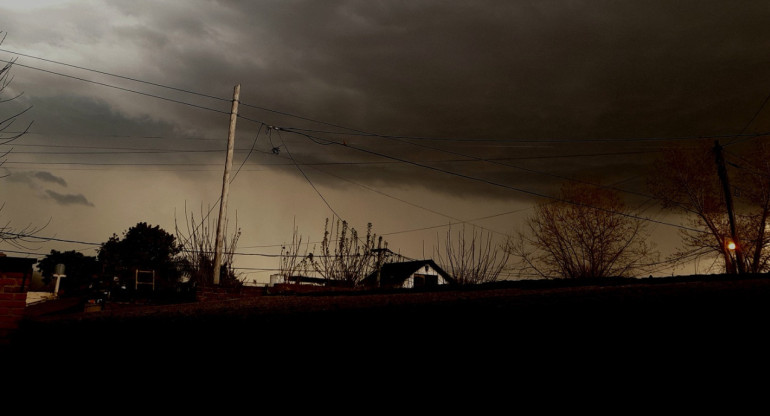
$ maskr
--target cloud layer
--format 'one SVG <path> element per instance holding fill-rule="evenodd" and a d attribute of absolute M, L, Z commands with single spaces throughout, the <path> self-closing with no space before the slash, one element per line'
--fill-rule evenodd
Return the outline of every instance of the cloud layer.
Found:
<path fill-rule="evenodd" d="M 61 194 L 57 192 L 50 190 L 46 190 L 46 195 L 61 205 L 81 205 L 93 207 L 94 205 L 86 199 L 85 195 L 79 194 Z"/>
<path fill-rule="evenodd" d="M 67 181 L 63 178 L 46 171 L 24 171 L 20 172 L 14 172 L 8 176 L 7 181 L 24 184 L 29 188 L 41 192 L 41 197 L 52 199 L 58 204 L 63 205 L 82 205 L 91 207 L 95 206 L 82 194 L 63 194 L 50 189 L 46 189 L 48 184 L 57 185 L 64 188 L 68 186 Z"/>
<path fill-rule="evenodd" d="M 34 120 L 32 132 L 17 141 L 2 167 L 35 198 L 45 198 L 74 212 L 88 206 L 113 204 L 110 219 L 125 229 L 152 212 L 160 218 L 184 202 L 211 204 L 218 197 L 233 85 L 242 85 L 233 170 L 240 171 L 234 184 L 251 199 L 241 203 L 271 218 L 304 208 L 307 215 L 327 215 L 318 192 L 357 215 L 368 198 L 381 198 L 367 189 L 426 198 L 410 202 L 462 218 L 483 217 L 487 207 L 509 204 L 519 207 L 555 193 L 564 181 L 583 180 L 642 191 L 651 160 L 675 145 L 693 146 L 696 137 L 731 139 L 733 134 L 770 131 L 770 107 L 759 111 L 770 92 L 770 12 L 765 1 L 522 1 L 441 1 L 378 2 L 346 0 L 223 1 L 192 0 L 181 2 L 91 0 L 0 3 L 0 31 L 8 32 L 0 59 L 19 57 L 6 98 L 24 92 L 17 100 L 0 104 L 0 116 L 31 106 L 18 125 Z M 404 204 L 382 202 L 383 216 Z M 747 141 L 732 149 L 744 152 L 752 142 Z M 471 208 L 459 213 L 458 203 L 467 201 Z"/>

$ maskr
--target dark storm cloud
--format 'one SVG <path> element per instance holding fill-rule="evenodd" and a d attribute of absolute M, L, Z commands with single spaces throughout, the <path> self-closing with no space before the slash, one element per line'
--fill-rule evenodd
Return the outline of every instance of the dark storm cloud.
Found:
<path fill-rule="evenodd" d="M 31 172 L 13 172 L 5 179 L 11 182 L 22 183 L 26 184 L 29 186 L 34 188 L 36 185 L 34 178 L 34 174 Z"/>
<path fill-rule="evenodd" d="M 770 91 L 770 25 L 766 24 L 770 11 L 765 1 L 730 2 L 716 1 L 561 1 L 395 2 L 294 0 L 290 1 L 151 2 L 107 3 L 101 8 L 47 11 L 28 27 L 11 25 L 11 39 L 18 31 L 41 43 L 59 44 L 58 38 L 75 37 L 94 46 L 89 65 L 227 98 L 236 82 L 242 85 L 241 102 L 376 133 L 444 138 L 497 139 L 502 142 L 413 141 L 419 145 L 388 139 L 342 135 L 324 136 L 352 146 L 321 146 L 301 136 L 283 133 L 294 157 L 302 163 L 405 160 L 451 171 L 454 175 L 405 163 L 396 164 L 317 167 L 366 183 L 393 186 L 421 186 L 450 193 L 508 196 L 515 192 L 457 176 L 464 175 L 525 189 L 543 191 L 568 178 L 607 173 L 612 181 L 642 170 L 644 163 L 640 158 L 583 157 L 547 159 L 543 157 L 645 150 L 655 146 L 620 141 L 590 144 L 581 139 L 689 136 L 739 133 Z M 226 128 L 226 115 L 168 104 L 162 112 L 140 115 L 143 106 L 127 107 L 131 94 L 117 101 L 93 86 L 76 98 L 59 95 L 36 105 L 36 110 L 55 115 L 49 125 L 56 131 L 138 135 L 221 134 Z M 281 126 L 331 130 L 340 129 L 243 105 L 236 147 L 247 147 L 259 125 L 244 118 Z M 770 130 L 770 108 L 747 129 L 751 131 Z M 332 176 L 317 174 L 312 178 L 327 186 L 348 186 Z M 555 139 L 575 140 L 557 143 L 503 142 L 510 139 Z M 44 27 L 44 22 L 64 16 L 74 25 Z M 201 99 L 195 102 L 227 111 L 227 103 Z M 253 158 L 252 163 L 271 163 L 270 154 Z M 390 159 L 355 150 L 353 146 L 394 157 Z M 258 149 L 269 153 L 272 145 L 258 140 Z M 191 160 L 181 153 L 162 160 Z M 109 160 L 127 160 L 138 156 L 118 155 Z M 508 160 L 495 163 L 474 161 L 491 158 Z M 204 160 L 219 161 L 219 154 Z M 56 83 L 49 77 L 40 82 Z"/>
<path fill-rule="evenodd" d="M 433 137 L 568 139 L 691 136 L 739 133 L 770 90 L 770 80 L 767 76 L 770 28 L 763 23 L 769 12 L 762 2 L 730 4 L 719 2 L 478 2 L 461 6 L 433 2 L 381 3 L 377 6 L 355 2 L 336 2 L 334 7 L 294 3 L 294 7 L 308 7 L 308 13 L 246 11 L 244 15 L 257 16 L 265 38 L 275 42 L 262 75 L 267 90 L 256 94 L 269 102 L 274 88 L 284 88 L 284 93 L 271 101 L 281 104 L 290 94 L 298 112 L 369 131 Z M 578 177 L 617 161 L 611 158 L 541 161 L 537 169 Z M 361 146 L 419 162 L 449 156 L 444 153 L 395 142 L 376 144 L 371 140 Z M 514 146 L 501 150 L 480 142 L 475 148 L 451 147 L 451 142 L 440 147 L 481 158 L 540 156 L 527 146 Z M 357 169 L 358 180 L 392 179 L 392 184 L 421 183 L 436 175 L 420 173 L 394 173 L 398 168 Z M 478 177 L 509 175 L 511 185 L 538 186 L 555 178 L 523 173 L 498 165 L 489 165 L 472 173 Z M 555 154 L 583 153 L 587 147 L 608 153 L 629 150 L 628 141 L 595 145 L 562 143 L 551 148 Z M 453 192 L 472 192 L 488 187 L 469 181 L 459 181 Z M 319 148 L 299 154 L 305 161 L 332 158 Z M 756 131 L 770 128 L 766 111 L 749 130 Z M 453 172 L 466 172 L 455 166 Z"/>
<path fill-rule="evenodd" d="M 47 197 L 52 199 L 61 205 L 77 205 L 94 206 L 83 194 L 63 194 L 50 189 L 44 189 L 46 184 L 55 184 L 63 187 L 67 187 L 66 180 L 49 172 L 43 171 L 25 171 L 21 172 L 13 172 L 7 179 L 12 182 L 25 184 L 30 188 L 42 192 L 41 196 Z"/>
<path fill-rule="evenodd" d="M 89 202 L 85 196 L 81 194 L 61 194 L 57 192 L 50 190 L 46 190 L 46 195 L 61 205 L 82 205 L 91 207 L 95 206 L 90 202 Z"/>
<path fill-rule="evenodd" d="M 259 37 L 254 36 L 252 54 L 261 54 L 266 64 L 256 75 L 265 80 L 245 89 L 264 102 L 285 101 L 289 95 L 302 113 L 386 133 L 474 137 L 585 137 L 591 135 L 627 136 L 720 131 L 734 131 L 764 97 L 759 85 L 770 88 L 770 81 L 763 78 L 762 55 L 769 48 L 764 40 L 770 32 L 759 17 L 768 12 L 758 1 L 738 7 L 717 2 L 680 3 L 660 2 L 478 2 L 468 5 L 444 2 L 377 3 L 344 1 L 331 3 L 293 2 L 290 6 L 267 8 L 230 2 L 245 17 L 246 23 L 260 27 Z M 736 98 L 746 103 L 739 109 L 730 104 Z M 691 113 L 702 113 L 699 124 L 692 121 Z M 706 116 L 720 114 L 718 123 Z"/>
<path fill-rule="evenodd" d="M 45 124 L 32 129 L 30 137 L 36 139 L 40 136 L 48 137 L 64 145 L 69 144 L 78 144 L 92 136 L 113 137 L 118 141 L 127 142 L 132 137 L 162 137 L 174 135 L 174 126 L 170 123 L 153 114 L 141 115 L 132 115 L 123 113 L 117 110 L 114 105 L 105 99 L 79 95 L 68 95 L 61 94 L 51 96 L 30 98 L 28 102 L 35 109 L 31 116 L 40 115 L 45 117 Z"/>
<path fill-rule="evenodd" d="M 34 173 L 34 177 L 44 182 L 48 182 L 57 184 L 66 187 L 67 183 L 63 178 L 56 176 L 48 172 L 40 171 Z"/>
<path fill-rule="evenodd" d="M 12 182 L 23 183 L 34 189 L 39 189 L 41 182 L 48 183 L 53 183 L 61 186 L 66 187 L 67 183 L 64 179 L 49 172 L 43 171 L 21 171 L 19 172 L 14 172 L 9 175 L 7 179 Z"/>

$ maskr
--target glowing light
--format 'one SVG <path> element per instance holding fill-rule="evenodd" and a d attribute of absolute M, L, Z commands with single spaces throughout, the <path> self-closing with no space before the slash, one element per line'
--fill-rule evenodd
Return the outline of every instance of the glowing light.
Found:
<path fill-rule="evenodd" d="M 736 244 L 732 241 L 728 243 L 727 246 L 729 250 L 735 250 L 736 248 Z"/>

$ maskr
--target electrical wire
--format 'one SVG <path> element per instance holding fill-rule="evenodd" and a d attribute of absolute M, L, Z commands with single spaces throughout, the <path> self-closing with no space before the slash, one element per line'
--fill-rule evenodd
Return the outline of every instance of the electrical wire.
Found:
<path fill-rule="evenodd" d="M 97 85 L 111 88 L 140 95 L 163 100 L 209 111 L 225 114 L 230 114 L 229 112 L 187 102 L 144 92 L 100 82 L 61 73 L 18 63 L 14 63 L 13 65 L 31 69 L 46 73 L 64 77 Z M 0 62 L 11 62 L 6 60 L 0 59 Z"/>
<path fill-rule="evenodd" d="M 116 74 L 75 65 L 53 60 L 31 55 L 9 50 L 0 47 L 0 51 L 20 56 L 26 57 L 73 68 L 123 79 L 145 84 L 164 88 L 176 91 L 227 102 L 230 102 L 231 100 L 180 88 L 129 77 Z"/>
<path fill-rule="evenodd" d="M 765 98 L 760 106 L 750 119 L 744 126 L 739 134 L 735 136 L 733 141 L 729 142 L 722 147 L 727 146 L 734 145 L 749 139 L 750 137 L 745 137 L 741 138 L 745 132 L 756 119 L 765 107 L 770 99 L 770 93 Z"/>
<path fill-rule="evenodd" d="M 336 217 L 341 220 L 342 218 L 334 209 L 323 195 L 313 183 L 300 166 L 296 164 L 296 161 L 290 152 L 288 147 L 280 134 L 280 130 L 278 130 L 278 135 L 281 140 L 282 145 L 293 162 L 295 162 L 296 167 L 300 172 L 306 180 Z"/>
<path fill-rule="evenodd" d="M 31 234 L 9 232 L 7 231 L 0 231 L 0 241 L 5 237 L 2 236 L 10 236 L 14 238 L 24 238 L 40 240 L 47 241 L 51 241 L 71 243 L 87 245 L 101 246 L 101 243 L 97 243 L 66 239 L 62 239 L 54 237 L 44 237 Z"/>
<path fill-rule="evenodd" d="M 433 137 L 402 135 L 393 135 L 362 132 L 360 131 L 356 134 L 346 132 L 309 129 L 290 127 L 292 131 L 297 133 L 302 132 L 307 133 L 354 136 L 427 141 L 460 142 L 481 143 L 485 142 L 502 143 L 524 143 L 547 144 L 570 143 L 613 143 L 636 142 L 681 141 L 723 139 L 739 137 L 751 138 L 770 134 L 770 132 L 764 132 L 738 135 L 730 134 L 687 136 L 659 137 L 625 137 L 603 138 L 492 138 Z"/>
<path fill-rule="evenodd" d="M 341 146 L 384 158 L 402 161 L 405 163 L 446 174 L 506 189 L 536 197 L 559 201 L 576 205 L 580 205 L 599 210 L 627 217 L 678 228 L 699 233 L 705 232 L 678 224 L 675 224 L 635 215 L 610 210 L 585 204 L 575 202 L 558 197 L 548 195 L 538 192 L 525 189 L 504 184 L 490 180 L 447 170 L 405 159 L 389 155 L 379 152 L 355 146 L 351 144 L 332 141 L 332 143 Z M 281 130 L 291 132 L 289 129 L 281 128 Z M 304 133 L 299 135 L 305 136 Z"/>
<path fill-rule="evenodd" d="M 737 139 L 725 146 L 758 136 L 752 134 L 744 135 L 745 130 L 755 121 L 770 99 L 769 94 L 738 135 L 718 135 L 667 137 L 648 137 L 640 138 L 626 137 L 586 139 L 574 138 L 567 139 L 539 138 L 530 139 L 444 138 L 398 135 L 390 135 L 374 133 L 334 123 L 243 102 L 239 105 L 289 117 L 338 128 L 345 130 L 345 132 L 316 130 L 305 130 L 314 133 L 343 134 L 389 138 L 395 138 L 416 140 L 461 141 L 477 142 L 481 141 L 535 143 L 563 143 L 596 142 L 658 141 L 691 140 L 729 138 Z M 10 50 L 0 47 L 0 51 L 73 68 L 176 91 L 225 102 L 231 102 L 228 98 L 219 97 L 186 89 L 153 82 L 76 65 Z M 92 83 L 182 104 L 227 114 L 228 112 L 209 108 L 185 102 L 98 82 L 18 63 L 14 60 L 0 60 L 2 62 Z M 769 133 L 761 133 L 765 135 Z"/>
<path fill-rule="evenodd" d="M 459 224 L 469 224 L 475 226 L 492 233 L 505 234 L 498 231 L 489 229 L 480 225 L 474 224 L 469 221 L 463 220 L 434 210 L 402 199 L 354 181 L 322 170 L 312 166 L 310 167 L 320 172 L 363 188 L 370 191 L 400 202 L 426 211 L 455 221 Z"/>

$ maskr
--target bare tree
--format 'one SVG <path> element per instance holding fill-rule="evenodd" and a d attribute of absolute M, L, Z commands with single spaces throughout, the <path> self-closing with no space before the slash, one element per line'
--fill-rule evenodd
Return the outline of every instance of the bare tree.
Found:
<path fill-rule="evenodd" d="M 185 206 L 185 229 L 181 229 L 175 217 L 175 232 L 181 248 L 179 262 L 181 270 L 189 275 L 190 279 L 200 285 L 209 285 L 213 283 L 214 260 L 216 237 L 216 226 L 211 216 L 204 212 L 201 206 L 201 220 L 197 221 L 191 211 L 188 218 L 187 208 Z M 224 239 L 223 244 L 220 286 L 240 286 L 242 283 L 233 265 L 234 257 L 237 245 L 241 232 L 237 225 L 237 215 L 236 218 L 236 231 Z M 224 234 L 228 236 L 229 220 L 225 218 L 224 229 Z"/>
<path fill-rule="evenodd" d="M 680 231 L 684 245 L 672 256 L 673 260 L 707 256 L 715 258 L 723 267 L 726 273 L 736 273 L 740 270 L 757 273 L 769 270 L 770 254 L 767 249 L 770 238 L 766 230 L 770 211 L 770 149 L 762 142 L 751 148 L 751 152 L 744 156 L 734 155 L 730 180 L 734 186 L 730 193 L 735 192 L 734 219 L 737 241 L 733 241 L 725 195 L 715 161 L 715 148 L 705 144 L 694 148 L 679 148 L 668 151 L 656 164 L 648 182 L 651 192 L 661 201 L 664 208 L 685 215 L 687 228 Z M 736 255 L 736 251 L 743 255 Z"/>
<path fill-rule="evenodd" d="M 458 284 L 476 284 L 496 281 L 508 262 L 510 254 L 503 246 L 494 244 L 493 237 L 491 233 L 474 226 L 470 234 L 466 234 L 466 228 L 465 223 L 454 238 L 451 227 L 447 230 L 443 253 L 441 254 L 441 245 L 437 238 L 437 244 L 436 255 L 438 264 L 451 275 L 455 278 Z"/>
<path fill-rule="evenodd" d="M 5 163 L 6 157 L 11 152 L 11 148 L 4 148 L 28 132 L 32 124 L 32 121 L 20 130 L 11 130 L 15 126 L 19 116 L 28 111 L 31 107 L 29 107 L 23 110 L 13 111 L 9 114 L 0 113 L 0 167 Z M 12 246 L 20 248 L 28 248 L 25 244 L 29 243 L 31 238 L 37 233 L 45 227 L 37 227 L 30 224 L 20 228 L 13 227 L 10 221 L 3 221 L 0 225 L 0 242 L 10 243 Z M 15 59 L 6 62 L 0 69 L 0 104 L 6 104 L 17 99 L 21 94 L 6 98 L 7 89 L 12 80 L 10 73 L 12 67 Z M 0 32 L 0 46 L 3 42 L 7 34 L 4 32 Z M 9 175 L 8 174 L 0 175 L 0 179 Z M 0 206 L 0 213 L 5 205 Z"/>
<path fill-rule="evenodd" d="M 584 184 L 570 184 L 562 187 L 561 199 L 537 205 L 534 213 L 527 221 L 527 231 L 519 234 L 508 243 L 508 250 L 519 259 L 520 274 L 533 274 L 546 278 L 561 277 L 565 278 L 616 277 L 633 275 L 649 263 L 655 254 L 648 242 L 643 220 L 636 218 L 625 205 L 615 191 Z"/>
<path fill-rule="evenodd" d="M 303 238 L 299 233 L 296 222 L 293 227 L 292 238 L 291 242 L 282 246 L 279 262 L 279 273 L 283 278 L 285 283 L 288 283 L 290 277 L 309 274 L 314 270 L 312 264 L 312 256 L 308 256 L 308 249 L 309 243 L 306 241 L 303 250 Z"/>
<path fill-rule="evenodd" d="M 11 112 L 11 114 L 0 114 L 0 145 L 8 145 L 28 132 L 32 124 L 32 121 L 25 127 L 20 130 L 11 130 L 15 125 L 18 117 L 27 112 L 31 107 L 25 109 Z M 10 73 L 12 67 L 16 60 L 14 59 L 8 61 L 4 61 L 4 65 L 0 69 L 0 104 L 8 103 L 15 100 L 21 96 L 20 94 L 7 98 L 5 97 L 7 88 L 11 84 L 12 80 Z M 0 150 L 0 167 L 5 162 L 5 157 L 10 153 L 10 149 Z M 7 33 L 0 32 L 0 46 L 4 41 Z"/>
<path fill-rule="evenodd" d="M 739 191 L 738 208 L 743 212 L 739 213 L 739 231 L 741 238 L 739 249 L 743 252 L 745 264 L 744 270 L 750 273 L 761 273 L 770 270 L 770 234 L 767 229 L 770 215 L 770 158 L 770 148 L 765 142 L 761 142 L 752 148 L 751 152 L 737 160 L 735 165 L 739 170 L 739 174 L 734 182 Z"/>
<path fill-rule="evenodd" d="M 366 237 L 362 240 L 355 229 L 348 226 L 348 222 L 339 220 L 331 224 L 327 218 L 324 229 L 324 236 L 321 246 L 321 255 L 315 255 L 311 253 L 313 269 L 326 279 L 339 282 L 349 286 L 354 286 L 361 282 L 367 275 L 382 265 L 377 262 L 382 260 L 384 256 L 378 256 L 377 248 L 382 249 L 383 242 L 382 237 L 377 238 L 372 232 L 372 224 L 368 223 Z M 377 247 L 374 246 L 377 240 Z"/>

